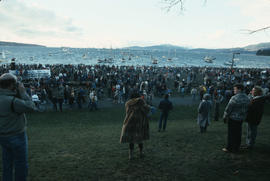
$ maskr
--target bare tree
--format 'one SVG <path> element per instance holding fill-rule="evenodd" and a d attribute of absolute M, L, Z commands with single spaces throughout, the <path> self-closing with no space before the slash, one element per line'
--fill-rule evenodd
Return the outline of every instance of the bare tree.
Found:
<path fill-rule="evenodd" d="M 172 10 L 173 8 L 177 8 L 181 11 L 180 12 L 184 11 L 185 7 L 185 1 L 187 0 L 163 0 L 161 1 L 165 4 L 165 8 L 164 9 L 168 12 Z M 202 0 L 204 3 L 204 5 L 207 1 L 208 0 Z"/>
<path fill-rule="evenodd" d="M 181 13 L 183 10 L 184 12 L 184 8 L 185 0 L 161 0 L 164 2 L 165 6 L 164 10 L 165 9 L 168 12 L 172 10 L 174 8 L 179 8 Z M 246 33 L 251 34 L 263 31 L 268 30 L 270 29 L 270 26 L 265 26 L 265 27 L 253 30 L 245 29 L 241 31 L 243 31 L 248 32 Z M 208 1 L 207 0 L 203 0 L 204 4 Z"/>
<path fill-rule="evenodd" d="M 183 11 L 184 9 L 184 0 L 163 0 L 165 5 L 166 5 L 165 9 L 167 12 L 171 11 L 172 8 L 176 7 L 180 7 L 180 11 Z"/>
<path fill-rule="evenodd" d="M 253 30 L 248 29 L 244 29 L 241 31 L 248 32 L 246 33 L 251 34 L 263 31 L 270 29 L 270 26 L 267 26 L 265 27 Z"/>

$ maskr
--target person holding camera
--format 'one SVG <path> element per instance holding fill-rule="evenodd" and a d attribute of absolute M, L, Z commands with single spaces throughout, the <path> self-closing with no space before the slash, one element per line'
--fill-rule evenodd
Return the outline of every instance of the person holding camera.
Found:
<path fill-rule="evenodd" d="M 37 110 L 35 105 L 27 94 L 23 84 L 17 82 L 17 77 L 9 73 L 6 73 L 0 76 L 0 144 L 2 148 L 2 164 L 3 162 L 2 179 L 4 181 L 24 181 L 27 179 L 28 169 L 28 144 L 26 130 L 26 122 L 25 113 L 28 112 Z M 13 170 L 15 171 L 13 176 Z M 12 179 L 14 175 L 15 179 Z"/>

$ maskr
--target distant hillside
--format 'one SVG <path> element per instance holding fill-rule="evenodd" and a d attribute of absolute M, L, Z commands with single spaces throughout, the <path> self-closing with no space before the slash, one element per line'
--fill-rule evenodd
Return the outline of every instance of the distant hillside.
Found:
<path fill-rule="evenodd" d="M 174 49 L 178 50 L 182 50 L 187 49 L 187 48 L 179 46 L 172 45 L 168 44 L 162 44 L 162 45 L 146 46 L 142 47 L 140 46 L 136 46 L 126 47 L 122 49 L 138 50 L 151 50 L 155 51 L 156 50 L 161 51 L 176 50 Z"/>
<path fill-rule="evenodd" d="M 0 46 L 32 46 L 45 47 L 45 46 L 34 44 L 28 44 L 22 43 L 12 42 L 8 42 L 0 41 Z"/>
<path fill-rule="evenodd" d="M 250 53 L 255 54 L 260 48 L 258 47 L 266 47 L 267 45 L 267 43 L 262 43 L 263 45 L 260 44 L 256 45 L 250 45 L 245 47 L 239 48 L 225 48 L 215 49 L 199 48 L 195 48 L 195 49 L 184 47 L 167 44 L 158 45 L 141 47 L 142 46 L 135 46 L 123 48 L 123 49 L 138 50 L 158 51 L 179 50 L 192 51 L 208 52 L 227 53 L 237 52 L 244 53 Z"/>
<path fill-rule="evenodd" d="M 191 49 L 190 51 L 208 52 L 221 53 L 229 53 L 238 52 L 242 54 L 254 54 L 257 52 L 255 51 L 250 51 L 243 48 L 238 48 L 222 49 L 210 49 L 199 48 L 195 49 Z"/>
<path fill-rule="evenodd" d="M 270 42 L 265 42 L 267 43 L 262 43 L 251 45 L 249 45 L 245 47 L 242 47 L 246 50 L 251 51 L 258 51 L 260 49 L 269 49 L 270 47 Z"/>

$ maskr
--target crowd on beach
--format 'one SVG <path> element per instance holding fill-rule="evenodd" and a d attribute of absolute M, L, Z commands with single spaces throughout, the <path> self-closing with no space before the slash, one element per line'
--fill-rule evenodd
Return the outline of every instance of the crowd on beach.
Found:
<path fill-rule="evenodd" d="M 198 94 L 201 101 L 204 94 L 209 93 L 212 98 L 221 96 L 224 97 L 224 101 L 228 101 L 233 94 L 232 89 L 232 84 L 241 82 L 245 87 L 245 91 L 248 95 L 254 85 L 259 85 L 267 92 L 270 87 L 270 69 L 261 69 L 249 68 L 245 69 L 239 68 L 232 68 L 190 67 L 166 67 L 144 66 L 117 66 L 95 65 L 85 65 L 81 64 L 77 65 L 43 65 L 39 64 L 27 65 L 23 64 L 9 65 L 5 64 L 0 66 L 0 73 L 2 74 L 7 72 L 12 68 L 24 84 L 29 95 L 33 97 L 33 101 L 43 104 L 48 103 L 52 103 L 55 110 L 62 110 L 62 104 L 67 104 L 71 109 L 75 107 L 81 108 L 85 105 L 92 109 L 97 109 L 98 106 L 97 101 L 104 98 L 109 98 L 115 103 L 119 104 L 123 103 L 130 97 L 130 93 L 138 89 L 140 93 L 149 104 L 152 104 L 153 97 L 160 97 L 165 94 L 169 94 L 179 96 L 192 95 L 194 100 Z M 50 70 L 51 77 L 33 78 L 29 79 L 27 76 L 29 70 L 41 70 L 43 69 Z"/>
<path fill-rule="evenodd" d="M 170 112 L 173 108 L 173 104 L 168 98 L 176 95 L 183 96 L 192 95 L 193 101 L 197 96 L 201 101 L 198 107 L 198 122 L 201 133 L 206 133 L 207 127 L 210 123 L 212 106 L 214 109 L 214 120 L 219 121 L 219 104 L 225 101 L 226 107 L 223 116 L 223 120 L 228 126 L 227 146 L 222 151 L 236 154 L 240 149 L 242 130 L 242 124 L 245 120 L 248 124 L 246 148 L 250 149 L 254 146 L 257 133 L 257 128 L 262 118 L 265 101 L 270 98 L 269 90 L 270 86 L 270 70 L 257 69 L 223 68 L 176 67 L 128 66 L 82 65 L 23 65 L 22 64 L 0 65 L 0 119 L 0 143 L 2 148 L 3 162 L 3 180 L 12 180 L 14 166 L 15 170 L 15 180 L 26 180 L 28 171 L 27 150 L 26 118 L 24 113 L 32 111 L 38 111 L 39 104 L 44 104 L 51 102 L 55 111 L 61 110 L 64 102 L 72 108 L 76 102 L 79 109 L 83 108 L 83 103 L 87 101 L 89 110 L 98 109 L 98 99 L 109 98 L 115 103 L 125 103 L 126 115 L 123 124 L 120 139 L 120 143 L 129 143 L 129 160 L 133 159 L 134 144 L 138 144 L 140 152 L 140 157 L 143 157 L 143 141 L 149 140 L 149 122 L 148 118 L 154 96 L 165 98 L 157 105 L 161 112 L 158 129 L 159 133 L 166 130 L 166 123 Z M 50 76 L 29 78 L 28 73 L 32 70 L 50 70 Z M 14 74 L 8 72 L 12 69 Z"/>

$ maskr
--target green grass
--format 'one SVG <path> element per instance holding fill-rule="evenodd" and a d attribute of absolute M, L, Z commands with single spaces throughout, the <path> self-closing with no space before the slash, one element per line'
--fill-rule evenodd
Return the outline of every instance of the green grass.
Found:
<path fill-rule="evenodd" d="M 265 113 L 262 123 L 259 125 L 257 141 L 255 150 L 249 151 L 243 151 L 239 154 L 226 154 L 220 150 L 226 145 L 227 126 L 221 120 L 218 122 L 212 122 L 206 134 L 200 134 L 198 126 L 196 123 L 197 111 L 195 106 L 177 106 L 169 116 L 167 131 L 162 133 L 157 132 L 157 121 L 160 113 L 155 113 L 150 122 L 150 140 L 145 142 L 145 153 L 146 157 L 141 160 L 138 156 L 138 150 L 136 146 L 135 160 L 128 161 L 128 144 L 120 144 L 119 141 L 124 115 L 124 108 L 111 108 L 100 110 L 96 112 L 80 111 L 53 112 L 28 114 L 29 158 L 29 180 L 38 181 L 46 180 L 57 181 L 112 180 L 125 180 L 129 181 L 138 180 L 151 180 L 155 181 L 174 180 L 251 180 L 269 180 L 270 150 L 270 125 L 269 121 L 270 116 L 270 112 Z M 265 110 L 269 109 L 268 104 Z M 244 143 L 244 135 L 242 142 Z"/>

